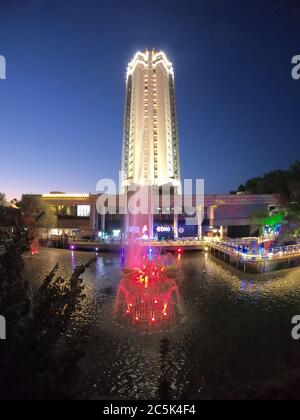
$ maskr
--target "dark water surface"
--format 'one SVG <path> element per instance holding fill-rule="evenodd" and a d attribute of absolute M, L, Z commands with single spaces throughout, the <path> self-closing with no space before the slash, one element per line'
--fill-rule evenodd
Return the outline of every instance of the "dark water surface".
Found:
<path fill-rule="evenodd" d="M 81 386 L 81 398 L 157 398 L 164 395 L 161 386 L 162 380 L 167 378 L 167 393 L 173 398 L 207 399 L 212 398 L 294 398 L 298 395 L 300 356 L 300 343 L 291 339 L 291 321 L 294 315 L 300 314 L 300 268 L 257 276 L 240 273 L 201 252 L 183 254 L 175 280 L 181 299 L 180 315 L 176 315 L 171 323 L 139 326 L 119 316 L 117 320 L 114 314 L 116 294 L 122 275 L 119 255 L 100 254 L 84 275 L 87 295 L 81 310 L 74 315 L 68 332 L 69 336 L 82 328 L 88 333 L 85 355 L 80 363 L 82 374 L 78 380 Z M 60 264 L 59 274 L 67 277 L 75 266 L 89 261 L 94 254 L 50 249 L 44 249 L 35 257 L 27 256 L 25 273 L 33 289 L 56 263 Z M 170 340 L 163 357 L 161 351 L 162 341 L 166 337 Z"/>

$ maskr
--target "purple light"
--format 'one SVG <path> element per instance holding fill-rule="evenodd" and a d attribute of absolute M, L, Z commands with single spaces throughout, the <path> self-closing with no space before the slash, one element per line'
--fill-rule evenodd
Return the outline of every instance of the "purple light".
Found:
<path fill-rule="evenodd" d="M 72 244 L 70 247 L 71 250 L 74 250 L 75 248 L 74 244 L 73 246 Z"/>

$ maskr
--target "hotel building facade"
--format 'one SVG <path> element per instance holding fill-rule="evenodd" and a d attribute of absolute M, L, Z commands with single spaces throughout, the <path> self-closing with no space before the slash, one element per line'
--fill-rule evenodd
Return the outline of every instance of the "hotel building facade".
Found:
<path fill-rule="evenodd" d="M 180 168 L 178 135 L 176 109 L 174 72 L 172 64 L 163 52 L 149 51 L 137 52 L 128 66 L 126 77 L 126 88 L 125 111 L 122 157 L 122 188 L 124 193 L 131 184 L 137 185 L 162 186 L 167 184 L 173 186 L 176 192 L 180 192 Z"/>

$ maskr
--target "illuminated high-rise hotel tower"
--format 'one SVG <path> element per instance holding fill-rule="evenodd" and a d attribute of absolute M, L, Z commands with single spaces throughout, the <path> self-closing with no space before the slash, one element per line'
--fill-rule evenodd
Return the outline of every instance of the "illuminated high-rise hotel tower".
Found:
<path fill-rule="evenodd" d="M 145 185 L 169 185 L 174 186 L 176 191 L 180 193 L 180 170 L 178 136 L 175 98 L 174 73 L 172 64 L 163 52 L 149 51 L 137 52 L 128 66 L 126 78 L 126 96 L 124 130 L 122 158 L 122 169 L 123 173 L 122 186 L 124 190 L 132 184 Z"/>

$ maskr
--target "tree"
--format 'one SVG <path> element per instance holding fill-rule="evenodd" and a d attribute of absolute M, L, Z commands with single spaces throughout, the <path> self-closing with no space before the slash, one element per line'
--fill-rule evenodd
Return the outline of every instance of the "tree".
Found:
<path fill-rule="evenodd" d="M 257 234 L 257 233 L 261 235 L 263 230 L 263 228 L 265 225 L 265 221 L 268 216 L 268 213 L 263 211 L 262 212 L 258 212 L 252 215 L 251 220 L 251 234 Z"/>
<path fill-rule="evenodd" d="M 275 231 L 276 227 L 283 224 L 287 215 L 286 212 L 282 211 L 277 211 L 276 213 L 272 214 L 271 215 L 266 212 L 260 212 L 253 215 L 251 223 L 252 227 L 252 231 L 254 231 L 258 229 L 261 235 L 263 233 L 263 229 L 266 225 L 267 226 L 269 227 L 271 231 Z"/>
<path fill-rule="evenodd" d="M 291 181 L 289 185 L 289 189 L 292 203 L 293 202 L 300 203 L 300 161 L 295 161 L 291 166 L 290 171 L 291 169 Z"/>
<path fill-rule="evenodd" d="M 292 178 L 295 179 L 300 180 L 300 161 L 296 160 L 298 161 L 296 161 L 290 166 L 290 170 L 292 174 Z"/>
<path fill-rule="evenodd" d="M 300 203 L 300 181 L 295 180 L 290 183 L 289 187 L 291 199 L 291 201 L 296 203 Z"/>
<path fill-rule="evenodd" d="M 95 259 L 94 257 L 88 264 L 77 267 L 74 271 L 70 279 L 65 279 L 57 275 L 58 265 L 42 281 L 39 288 L 35 293 L 29 292 L 28 283 L 23 277 L 22 273 L 24 265 L 22 255 L 28 244 L 25 236 L 20 231 L 6 250 L 5 254 L 0 255 L 0 308 L 7 321 L 8 332 L 8 338 L 0 347 L 0 391 L 1 399 L 44 399 L 73 398 L 78 390 L 78 386 L 79 360 L 84 354 L 83 349 L 87 335 L 87 331 L 79 330 L 69 338 L 68 346 L 63 348 L 59 343 L 66 338 L 66 332 L 71 318 L 75 311 L 80 309 L 81 303 L 85 297 L 83 281 L 81 277 L 85 270 Z"/>
<path fill-rule="evenodd" d="M 0 206 L 4 206 L 6 203 L 6 197 L 4 193 L 0 193 Z"/>
<path fill-rule="evenodd" d="M 293 242 L 300 237 L 300 205 L 296 203 L 297 204 L 292 204 L 287 208 L 284 222 L 281 229 L 280 235 L 277 242 L 280 244 L 282 243 Z"/>
<path fill-rule="evenodd" d="M 239 186 L 238 191 L 248 191 L 253 194 L 278 194 L 285 203 L 287 203 L 291 200 L 294 190 L 299 192 L 300 174 L 300 162 L 298 160 L 292 164 L 288 170 L 276 170 L 266 173 L 262 176 L 256 177 L 248 180 L 246 183 Z"/>
<path fill-rule="evenodd" d="M 40 196 L 34 196 L 24 195 L 22 199 L 19 204 L 24 224 L 34 230 L 36 236 L 36 229 L 44 229 L 48 230 L 57 226 L 57 217 L 54 211 L 48 203 L 43 200 Z"/>
<path fill-rule="evenodd" d="M 271 216 L 267 215 L 259 214 L 253 216 L 252 225 L 252 230 L 259 229 L 266 225 L 271 226 L 275 224 L 282 224 L 280 235 L 277 241 L 278 243 L 297 239 L 300 235 L 300 161 L 295 161 L 288 170 L 276 170 L 265 174 L 261 177 L 252 178 L 239 187 L 238 191 L 248 191 L 253 194 L 277 194 L 282 211 L 276 215 Z"/>

